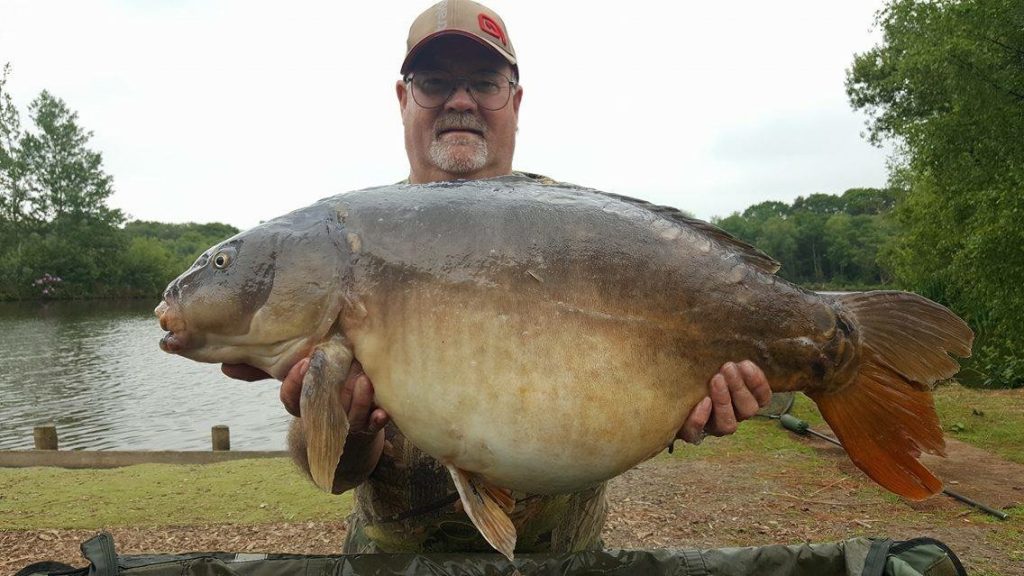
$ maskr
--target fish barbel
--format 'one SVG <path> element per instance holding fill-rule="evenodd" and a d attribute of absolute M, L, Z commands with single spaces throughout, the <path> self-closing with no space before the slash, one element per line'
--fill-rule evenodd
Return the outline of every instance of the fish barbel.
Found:
<path fill-rule="evenodd" d="M 374 385 L 376 402 L 415 445 L 448 467 L 470 518 L 494 547 L 511 558 L 516 535 L 497 487 L 547 495 L 575 491 L 616 476 L 669 446 L 692 408 L 708 394 L 707 381 L 728 360 L 751 359 L 766 373 L 773 391 L 802 391 L 813 399 L 856 465 L 882 486 L 909 499 L 922 499 L 941 491 L 941 482 L 916 460 L 921 452 L 942 454 L 944 443 L 929 386 L 956 373 L 958 365 L 950 355 L 969 356 L 974 333 L 948 309 L 915 294 L 886 291 L 827 297 L 803 290 L 773 275 L 779 264 L 761 252 L 702 221 L 638 200 L 567 185 L 546 185 L 512 176 L 490 180 L 379 187 L 335 196 L 247 230 L 211 248 L 167 288 L 157 313 L 166 331 L 161 348 L 197 361 L 250 364 L 280 379 L 302 358 L 312 357 L 303 385 L 301 410 L 312 477 L 319 486 L 330 490 L 348 427 L 337 393 L 352 360 L 358 360 Z"/>

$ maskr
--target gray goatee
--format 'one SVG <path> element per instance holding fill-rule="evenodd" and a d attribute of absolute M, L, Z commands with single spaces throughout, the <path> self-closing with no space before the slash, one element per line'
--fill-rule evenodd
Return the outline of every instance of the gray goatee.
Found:
<path fill-rule="evenodd" d="M 441 139 L 441 131 L 456 129 L 475 130 L 486 136 L 487 126 L 483 121 L 471 113 L 450 112 L 442 115 L 434 123 L 434 136 L 429 149 L 429 157 L 436 167 L 451 174 L 467 174 L 483 169 L 488 157 L 487 141 L 481 137 L 468 135 Z M 459 149 L 469 145 L 470 150 Z"/>

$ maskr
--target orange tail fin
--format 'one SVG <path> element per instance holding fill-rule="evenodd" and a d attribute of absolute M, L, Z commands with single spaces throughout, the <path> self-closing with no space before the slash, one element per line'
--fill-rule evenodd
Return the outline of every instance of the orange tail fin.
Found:
<path fill-rule="evenodd" d="M 944 439 L 929 389 L 937 380 L 949 378 L 958 371 L 959 365 L 949 354 L 965 357 L 970 355 L 973 333 L 961 319 L 944 307 L 915 294 L 883 291 L 861 293 L 838 298 L 845 317 L 858 328 L 861 335 L 860 370 L 852 383 L 836 391 L 817 391 L 808 393 L 843 445 L 853 462 L 870 477 L 888 490 L 913 500 L 920 500 L 942 491 L 942 483 L 916 459 L 920 452 L 944 455 Z"/>

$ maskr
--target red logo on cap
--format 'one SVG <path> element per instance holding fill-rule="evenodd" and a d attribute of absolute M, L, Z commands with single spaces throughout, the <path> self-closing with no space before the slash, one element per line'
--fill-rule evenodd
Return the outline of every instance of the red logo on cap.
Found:
<path fill-rule="evenodd" d="M 480 27 L 483 31 L 500 40 L 503 45 L 507 45 L 507 39 L 503 30 L 497 22 L 485 14 L 482 13 L 478 15 L 478 22 Z"/>

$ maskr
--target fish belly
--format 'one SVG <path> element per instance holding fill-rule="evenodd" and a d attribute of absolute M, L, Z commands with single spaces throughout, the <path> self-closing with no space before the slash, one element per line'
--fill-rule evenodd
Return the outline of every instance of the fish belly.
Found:
<path fill-rule="evenodd" d="M 351 335 L 357 357 L 374 384 L 377 401 L 413 443 L 442 462 L 480 474 L 497 485 L 533 493 L 553 494 L 573 491 L 613 477 L 666 448 L 693 406 L 706 395 L 706 383 L 697 377 L 696 361 L 687 358 L 677 329 L 647 319 L 628 318 L 553 301 L 528 301 L 511 293 L 468 290 L 461 292 L 448 287 L 443 290 L 419 289 L 393 293 L 370 312 L 370 320 Z"/>

